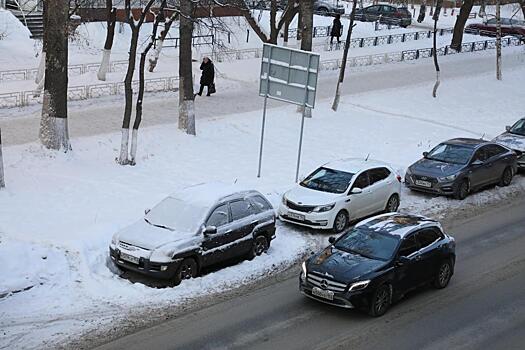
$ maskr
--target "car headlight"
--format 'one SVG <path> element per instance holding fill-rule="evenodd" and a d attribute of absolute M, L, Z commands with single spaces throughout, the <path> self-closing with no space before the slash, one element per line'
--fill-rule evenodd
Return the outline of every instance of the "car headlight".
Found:
<path fill-rule="evenodd" d="M 112 245 L 117 245 L 118 242 L 117 235 L 113 235 L 111 242 Z"/>
<path fill-rule="evenodd" d="M 301 278 L 303 282 L 306 280 L 306 276 L 307 272 L 306 267 L 306 262 L 303 262 L 301 266 Z"/>
<path fill-rule="evenodd" d="M 362 281 L 356 282 L 350 285 L 349 290 L 350 291 L 356 291 L 365 289 L 369 284 L 370 282 L 370 280 L 366 280 Z"/>
<path fill-rule="evenodd" d="M 439 182 L 448 182 L 452 181 L 456 179 L 458 175 L 456 174 L 454 174 L 449 176 L 443 177 L 439 177 L 437 178 Z"/>
<path fill-rule="evenodd" d="M 313 209 L 313 212 L 326 212 L 331 210 L 335 207 L 335 203 L 331 203 L 333 204 L 318 206 Z"/>
<path fill-rule="evenodd" d="M 410 168 L 411 167 L 407 168 L 406 172 L 405 173 L 406 176 L 408 176 L 412 175 L 412 172 Z"/>

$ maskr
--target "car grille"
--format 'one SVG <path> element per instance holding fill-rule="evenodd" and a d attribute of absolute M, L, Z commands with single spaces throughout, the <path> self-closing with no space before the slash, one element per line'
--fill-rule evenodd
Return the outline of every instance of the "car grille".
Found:
<path fill-rule="evenodd" d="M 412 175 L 413 179 L 418 180 L 427 181 L 432 183 L 433 185 L 437 183 L 438 182 L 436 178 L 427 176 L 416 175 Z"/>
<path fill-rule="evenodd" d="M 307 212 L 312 212 L 315 207 L 316 206 L 306 206 L 297 204 L 288 200 L 286 202 L 286 206 L 291 209 L 297 211 L 304 212 L 309 213 Z"/>
<path fill-rule="evenodd" d="M 334 292 L 340 293 L 346 291 L 347 284 L 335 281 L 335 280 L 327 278 L 327 277 L 320 274 L 312 273 L 311 272 L 307 274 L 307 281 L 313 285 L 322 289 L 328 290 Z"/>
<path fill-rule="evenodd" d="M 119 241 L 118 246 L 123 249 L 130 251 L 141 250 L 149 250 L 145 248 L 144 248 L 134 245 L 127 243 L 123 241 Z"/>

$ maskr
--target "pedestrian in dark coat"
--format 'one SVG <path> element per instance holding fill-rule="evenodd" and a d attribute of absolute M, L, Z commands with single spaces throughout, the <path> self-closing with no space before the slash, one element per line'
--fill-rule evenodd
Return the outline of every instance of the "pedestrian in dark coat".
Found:
<path fill-rule="evenodd" d="M 331 36 L 330 43 L 331 45 L 333 42 L 333 38 L 336 37 L 337 39 L 337 43 L 340 43 L 340 38 L 341 34 L 342 24 L 340 20 L 340 16 L 341 15 L 337 14 L 333 21 L 333 22 L 330 35 Z"/>
<path fill-rule="evenodd" d="M 212 62 L 208 57 L 204 57 L 200 67 L 201 71 L 202 69 L 202 74 L 200 80 L 200 89 L 197 95 L 202 96 L 203 91 L 205 86 L 207 86 L 207 96 L 210 96 L 211 87 L 214 85 L 214 74 L 215 76 L 214 66 Z"/>

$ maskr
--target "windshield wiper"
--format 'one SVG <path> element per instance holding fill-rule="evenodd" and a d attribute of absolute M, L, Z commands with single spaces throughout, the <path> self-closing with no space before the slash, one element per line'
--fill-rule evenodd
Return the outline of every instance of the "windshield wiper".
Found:
<path fill-rule="evenodd" d="M 171 228 L 163 225 L 154 224 L 149 221 L 148 219 L 144 218 L 144 219 L 147 223 L 151 225 L 159 228 L 166 229 L 173 232 L 175 230 Z"/>

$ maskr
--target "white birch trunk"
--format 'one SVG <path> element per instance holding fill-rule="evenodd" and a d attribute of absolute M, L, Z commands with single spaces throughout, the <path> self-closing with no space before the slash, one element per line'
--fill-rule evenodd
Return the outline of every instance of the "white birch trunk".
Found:
<path fill-rule="evenodd" d="M 39 97 L 41 94 L 43 90 L 45 81 L 45 76 L 36 84 L 38 84 L 34 92 L 33 96 L 35 97 Z"/>
<path fill-rule="evenodd" d="M 38 69 L 37 74 L 35 78 L 35 83 L 37 84 L 41 84 L 39 83 L 43 82 L 45 71 L 46 54 L 45 51 L 42 51 Z"/>
<path fill-rule="evenodd" d="M 121 131 L 122 135 L 121 144 L 121 148 L 119 157 L 117 160 L 118 164 L 125 165 L 129 164 L 128 153 L 129 133 L 129 129 L 127 129 L 123 128 Z"/>
<path fill-rule="evenodd" d="M 50 115 L 50 92 L 44 91 L 42 114 L 39 135 L 40 140 L 45 147 L 49 149 L 59 150 L 66 152 L 72 149 L 69 141 L 68 128 L 68 122 L 67 118 L 59 117 L 54 117 Z"/>
<path fill-rule="evenodd" d="M 149 69 L 148 67 L 149 72 L 153 72 L 158 62 L 163 46 L 164 40 L 159 40 L 156 47 L 153 51 L 151 56 L 149 59 Z"/>
<path fill-rule="evenodd" d="M 138 141 L 138 131 L 137 129 L 133 129 L 132 132 L 132 136 L 130 154 L 130 164 L 135 166 L 136 162 L 137 147 Z"/>
<path fill-rule="evenodd" d="M 102 81 L 106 81 L 106 75 L 108 71 L 109 65 L 110 63 L 111 49 L 109 50 L 103 49 L 103 55 L 101 63 L 99 69 L 97 73 L 97 78 Z"/>
<path fill-rule="evenodd" d="M 186 125 L 185 127 L 186 133 L 192 135 L 196 135 L 195 116 L 194 101 L 192 100 L 187 100 L 182 102 L 179 106 L 179 114 L 184 118 L 182 119 L 186 121 Z M 179 124 L 179 128 L 181 127 Z"/>
<path fill-rule="evenodd" d="M 342 85 L 340 81 L 338 81 L 336 88 L 335 98 L 334 99 L 332 107 L 332 110 L 337 111 L 339 104 L 340 100 L 341 92 Z"/>

